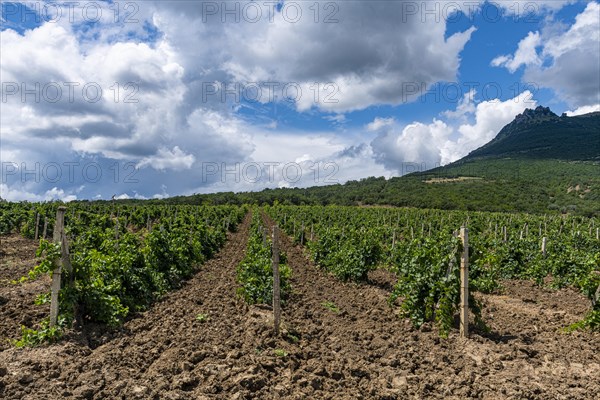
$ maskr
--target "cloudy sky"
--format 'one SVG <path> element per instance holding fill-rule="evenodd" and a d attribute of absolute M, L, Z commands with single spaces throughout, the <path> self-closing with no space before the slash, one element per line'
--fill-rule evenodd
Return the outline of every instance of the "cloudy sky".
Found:
<path fill-rule="evenodd" d="M 395 176 L 452 162 L 492 139 L 500 129 L 526 108 L 545 105 L 557 113 L 579 114 L 600 109 L 600 4 L 596 1 L 558 0 L 481 2 L 457 1 L 167 1 L 2 1 L 0 77 L 2 85 L 0 119 L 2 179 L 0 193 L 4 199 L 41 201 L 127 197 L 148 198 L 228 190 L 245 191 L 265 188 L 322 185 L 373 176 Z"/>

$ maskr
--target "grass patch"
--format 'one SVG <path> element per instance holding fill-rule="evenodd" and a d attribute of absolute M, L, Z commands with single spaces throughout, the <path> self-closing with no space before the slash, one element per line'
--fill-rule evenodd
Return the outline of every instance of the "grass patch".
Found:
<path fill-rule="evenodd" d="M 321 303 L 322 306 L 331 311 L 335 313 L 339 313 L 340 311 L 339 307 L 334 303 L 330 301 L 326 301 L 326 302 Z"/>

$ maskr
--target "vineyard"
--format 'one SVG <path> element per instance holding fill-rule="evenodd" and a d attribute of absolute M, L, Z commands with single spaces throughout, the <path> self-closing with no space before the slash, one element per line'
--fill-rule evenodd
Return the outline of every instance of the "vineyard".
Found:
<path fill-rule="evenodd" d="M 600 372 L 600 257 L 599 220 L 578 216 L 327 206 L 252 206 L 133 205 L 82 202 L 60 209 L 58 204 L 0 203 L 1 264 L 0 277 L 0 335 L 0 394 L 7 398 L 382 398 L 592 398 L 600 389 L 596 377 Z M 470 337 L 464 340 L 458 334 L 461 293 L 461 258 L 468 253 Z M 50 316 L 52 279 L 61 282 L 55 323 Z M 275 335 L 272 304 L 281 307 L 281 331 Z M 461 227 L 468 231 L 467 248 L 459 235 Z M 272 273 L 275 259 L 280 273 Z"/>
<path fill-rule="evenodd" d="M 164 207 L 122 208 L 116 210 L 94 206 L 88 207 L 84 206 L 78 209 L 73 207 L 60 224 L 66 226 L 65 235 L 68 242 L 68 268 L 63 272 L 62 281 L 72 283 L 63 287 L 59 294 L 59 305 L 56 325 L 44 320 L 39 331 L 23 327 L 23 338 L 17 342 L 17 346 L 37 344 L 46 339 L 51 341 L 59 337 L 61 328 L 73 324 L 82 324 L 86 321 L 103 323 L 113 327 L 119 325 L 132 313 L 144 310 L 155 300 L 170 290 L 179 286 L 183 280 L 190 277 L 206 259 L 210 258 L 225 243 L 227 230 L 234 230 L 246 212 L 246 208 L 228 207 L 206 207 L 202 208 L 182 207 L 172 210 Z M 17 228 L 24 237 L 33 238 L 40 235 L 40 220 L 44 220 L 41 243 L 36 255 L 42 259 L 20 282 L 36 278 L 43 274 L 52 274 L 61 255 L 61 245 L 45 239 L 48 227 L 54 228 L 57 206 L 45 205 L 27 209 L 18 207 L 4 211 L 0 224 L 6 233 Z M 50 293 L 43 293 L 36 299 L 36 303 L 43 304 L 50 300 Z"/>

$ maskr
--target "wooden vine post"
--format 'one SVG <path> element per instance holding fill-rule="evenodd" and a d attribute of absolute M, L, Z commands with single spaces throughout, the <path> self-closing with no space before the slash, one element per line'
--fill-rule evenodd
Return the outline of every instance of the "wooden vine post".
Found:
<path fill-rule="evenodd" d="M 600 284 L 599 284 L 595 292 L 595 294 L 592 300 L 592 308 L 595 309 L 597 304 L 600 302 Z M 596 271 L 597 274 L 600 274 L 600 272 Z"/>
<path fill-rule="evenodd" d="M 35 240 L 37 241 L 39 238 L 39 232 L 40 214 L 38 213 L 36 213 L 36 217 L 35 234 Z"/>
<path fill-rule="evenodd" d="M 280 291 L 280 284 L 279 261 L 278 231 L 277 226 L 273 226 L 272 258 L 273 280 L 273 303 L 274 325 L 274 329 L 275 335 L 279 335 L 280 322 L 281 314 Z"/>
<path fill-rule="evenodd" d="M 70 274 L 71 279 L 73 279 L 72 268 L 69 258 L 68 242 L 64 230 L 64 218 L 66 210 L 66 207 L 62 206 L 58 208 L 53 233 L 53 242 L 61 247 L 61 256 L 55 266 L 52 276 L 51 296 L 50 319 L 50 327 L 54 327 L 57 322 L 59 310 L 59 293 L 61 288 L 62 268 L 64 267 Z"/>
<path fill-rule="evenodd" d="M 544 259 L 546 256 L 547 239 L 546 237 L 545 237 L 543 237 L 542 240 L 542 252 Z"/>
<path fill-rule="evenodd" d="M 115 222 L 114 230 L 115 248 L 118 249 L 119 245 L 119 233 L 120 227 L 119 222 L 119 218 L 117 215 Z"/>
<path fill-rule="evenodd" d="M 469 336 L 469 329 L 468 325 L 469 321 L 468 316 L 468 304 L 469 300 L 468 279 L 469 261 L 468 238 L 468 229 L 461 226 L 460 235 L 463 247 L 463 251 L 461 257 L 461 266 L 460 271 L 461 285 L 460 308 L 460 336 L 465 338 Z"/>

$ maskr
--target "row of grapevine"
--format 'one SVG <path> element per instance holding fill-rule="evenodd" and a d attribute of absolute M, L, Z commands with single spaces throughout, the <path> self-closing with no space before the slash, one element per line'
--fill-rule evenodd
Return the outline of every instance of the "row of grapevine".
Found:
<path fill-rule="evenodd" d="M 597 220 L 580 217 L 453 211 L 343 207 L 331 206 L 298 207 L 276 206 L 266 210 L 297 242 L 305 243 L 315 262 L 341 279 L 363 280 L 369 271 L 380 266 L 387 268 L 398 276 L 398 281 L 392 297 L 403 297 L 402 308 L 417 326 L 429 320 L 438 320 L 443 333 L 447 332 L 453 313 L 457 310 L 459 296 L 458 263 L 459 246 L 455 233 L 462 226 L 467 226 L 470 232 L 469 263 L 471 267 L 469 278 L 472 290 L 488 292 L 500 289 L 502 279 L 532 279 L 541 285 L 548 276 L 555 287 L 570 285 L 577 287 L 592 300 L 594 309 L 582 325 L 598 328 L 599 305 L 596 299 L 600 278 L 600 245 Z M 472 310 L 477 315 L 478 305 L 471 301 Z M 541 249 L 544 237 L 547 244 L 544 254 Z"/>
<path fill-rule="evenodd" d="M 163 223 L 171 223 L 178 217 L 178 213 L 182 212 L 186 215 L 194 214 L 196 218 L 203 216 L 205 224 L 212 223 L 210 214 L 202 213 L 204 207 L 188 205 L 169 206 L 165 205 L 127 205 L 116 203 L 94 203 L 82 202 L 69 204 L 65 222 L 67 226 L 72 226 L 73 222 L 87 218 L 94 219 L 101 215 L 113 222 L 117 217 L 121 225 L 128 226 L 131 230 L 148 229 L 159 221 Z M 18 233 L 27 238 L 33 239 L 37 222 L 39 228 L 43 227 L 44 219 L 48 224 L 48 232 L 52 232 L 53 222 L 58 208 L 62 203 L 53 202 L 49 203 L 18 203 L 0 202 L 0 236 L 12 233 Z M 222 222 L 227 223 L 227 218 Z"/>
<path fill-rule="evenodd" d="M 226 242 L 227 230 L 233 230 L 247 212 L 247 207 L 225 206 L 197 206 L 119 208 L 109 205 L 89 207 L 79 205 L 66 211 L 65 230 L 69 243 L 70 260 L 72 271 L 63 271 L 63 284 L 60 293 L 59 320 L 63 326 L 74 320 L 79 322 L 94 321 L 117 326 L 131 314 L 144 309 L 151 303 L 170 290 L 177 287 L 190 276 Z M 43 259 L 29 274 L 29 280 L 43 273 L 52 273 L 60 253 L 59 245 L 42 240 L 37 255 Z M 39 302 L 49 301 L 49 294 L 40 297 Z M 33 336 L 35 332 L 27 330 L 23 332 Z M 45 321 L 41 326 L 45 328 L 49 322 Z"/>
<path fill-rule="evenodd" d="M 273 300 L 273 275 L 272 260 L 274 248 L 272 238 L 262 222 L 259 209 L 255 208 L 252 214 L 252 220 L 246 254 L 244 258 L 237 268 L 237 280 L 240 286 L 237 293 L 249 304 L 271 304 Z M 285 254 L 280 253 L 279 258 L 280 283 L 282 300 L 285 300 L 290 290 L 290 283 L 291 271 L 286 263 Z"/>

